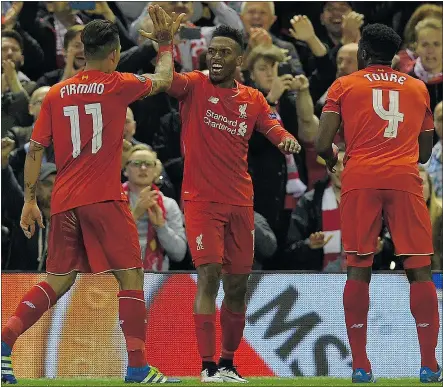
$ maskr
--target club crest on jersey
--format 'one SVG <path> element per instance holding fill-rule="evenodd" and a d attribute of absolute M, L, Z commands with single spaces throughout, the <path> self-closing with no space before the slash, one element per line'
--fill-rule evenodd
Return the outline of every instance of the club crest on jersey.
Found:
<path fill-rule="evenodd" d="M 146 81 L 146 77 L 142 76 L 143 75 L 134 74 L 134 75 L 140 82 L 145 83 Z"/>
<path fill-rule="evenodd" d="M 248 104 L 246 102 L 245 104 L 241 104 L 239 107 L 239 114 L 240 112 L 239 118 L 244 119 L 248 118 L 247 117 L 246 111 L 247 109 Z"/>

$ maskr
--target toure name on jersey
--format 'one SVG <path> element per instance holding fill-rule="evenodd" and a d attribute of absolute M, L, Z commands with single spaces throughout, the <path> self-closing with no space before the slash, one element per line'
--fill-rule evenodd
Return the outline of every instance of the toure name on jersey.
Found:
<path fill-rule="evenodd" d="M 382 81 L 395 82 L 400 84 L 402 86 L 407 79 L 405 76 L 398 76 L 394 73 L 389 73 L 381 72 L 379 73 L 372 73 L 366 74 L 363 76 L 371 82 L 378 81 Z"/>
<path fill-rule="evenodd" d="M 76 94 L 97 94 L 101 95 L 104 91 L 104 87 L 105 87 L 103 83 L 91 83 L 89 84 L 71 84 L 63 86 L 60 90 L 60 96 L 62 99 L 66 95 L 68 96 Z"/>
<path fill-rule="evenodd" d="M 244 137 L 246 134 L 248 126 L 243 120 L 240 124 L 238 120 L 229 120 L 226 116 L 216 113 L 209 109 L 208 109 L 202 121 L 208 126 L 212 128 L 218 129 L 222 131 L 226 131 L 232 135 L 236 135 Z"/>

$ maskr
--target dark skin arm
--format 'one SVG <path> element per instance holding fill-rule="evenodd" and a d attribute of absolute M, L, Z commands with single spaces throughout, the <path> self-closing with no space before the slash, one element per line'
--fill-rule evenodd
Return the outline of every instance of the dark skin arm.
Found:
<path fill-rule="evenodd" d="M 427 131 L 421 132 L 418 139 L 419 145 L 419 162 L 423 164 L 427 162 L 429 159 L 431 155 L 433 146 L 433 140 L 434 132 L 433 130 L 429 130 Z"/>
<path fill-rule="evenodd" d="M 337 162 L 338 152 L 333 147 L 333 141 L 335 136 L 339 129 L 341 122 L 341 117 L 339 114 L 331 112 L 324 112 L 321 116 L 319 126 L 319 133 L 317 138 L 315 142 L 315 148 L 319 156 L 323 158 L 325 161 L 329 170 L 333 172 L 334 171 L 334 167 Z"/>

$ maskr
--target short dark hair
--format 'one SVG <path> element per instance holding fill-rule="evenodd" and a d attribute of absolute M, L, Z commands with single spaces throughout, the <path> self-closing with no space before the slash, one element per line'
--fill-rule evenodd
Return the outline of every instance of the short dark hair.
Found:
<path fill-rule="evenodd" d="M 84 25 L 73 25 L 75 26 L 71 26 L 67 31 L 64 38 L 64 46 L 65 52 L 68 48 L 69 44 L 77 35 L 79 33 L 83 31 L 85 27 Z"/>
<path fill-rule="evenodd" d="M 107 20 L 98 20 L 98 19 L 90 22 L 85 26 L 81 34 L 81 40 L 84 45 L 85 58 L 91 60 L 98 60 L 105 59 L 110 53 L 118 48 L 120 43 L 119 37 L 119 33 L 117 25 Z"/>
<path fill-rule="evenodd" d="M 23 52 L 23 47 L 24 45 L 22 36 L 16 31 L 14 30 L 6 30 L 1 32 L 1 37 L 4 38 L 10 38 L 16 40 L 19 45 L 22 52 Z"/>
<path fill-rule="evenodd" d="M 244 47 L 244 41 L 242 32 L 240 30 L 224 25 L 219 25 L 219 26 L 215 28 L 214 33 L 213 31 L 212 39 L 216 37 L 226 37 L 231 39 L 238 43 L 240 47 L 241 51 L 243 51 Z"/>
<path fill-rule="evenodd" d="M 363 28 L 362 35 L 359 45 L 363 49 L 374 59 L 378 59 L 385 62 L 391 62 L 400 47 L 402 40 L 400 36 L 391 28 L 383 24 L 370 24 Z"/>

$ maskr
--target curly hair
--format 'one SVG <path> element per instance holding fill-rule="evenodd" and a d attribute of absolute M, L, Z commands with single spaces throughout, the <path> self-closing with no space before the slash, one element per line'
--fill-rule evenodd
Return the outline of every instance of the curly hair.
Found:
<path fill-rule="evenodd" d="M 216 37 L 226 37 L 231 39 L 238 43 L 242 52 L 244 48 L 244 41 L 242 32 L 240 30 L 224 25 L 219 25 L 219 26 L 215 28 L 214 33 L 213 31 L 212 39 Z"/>
<path fill-rule="evenodd" d="M 377 59 L 384 62 L 391 62 L 398 50 L 401 44 L 401 38 L 393 29 L 385 25 L 376 23 L 368 25 L 363 29 L 361 39 L 359 43 L 360 47 L 368 52 L 368 53 L 373 59 Z"/>

